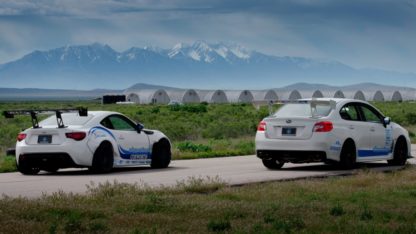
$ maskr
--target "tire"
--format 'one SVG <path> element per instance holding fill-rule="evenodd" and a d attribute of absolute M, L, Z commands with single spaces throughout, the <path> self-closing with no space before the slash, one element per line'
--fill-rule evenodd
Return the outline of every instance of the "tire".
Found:
<path fill-rule="evenodd" d="M 112 171 L 114 162 L 113 148 L 111 144 L 109 143 L 102 143 L 97 149 L 94 154 L 93 159 L 92 165 L 90 169 L 93 173 L 107 173 Z"/>
<path fill-rule="evenodd" d="M 355 144 L 351 141 L 346 141 L 343 146 L 340 155 L 340 165 L 342 169 L 352 169 L 355 167 L 356 163 L 356 149 Z"/>
<path fill-rule="evenodd" d="M 399 138 L 395 145 L 394 149 L 393 158 L 392 160 L 388 160 L 388 164 L 394 166 L 402 166 L 406 163 L 408 155 L 408 150 L 406 141 L 402 138 Z"/>
<path fill-rule="evenodd" d="M 19 164 L 17 164 L 17 167 L 18 171 L 25 175 L 35 175 L 39 173 L 40 169 L 41 168 L 36 167 L 32 167 L 32 166 L 24 162 L 19 160 Z"/>
<path fill-rule="evenodd" d="M 171 159 L 171 151 L 169 142 L 166 140 L 161 140 L 153 145 L 152 156 L 151 164 L 151 168 L 167 168 L 170 163 Z"/>
<path fill-rule="evenodd" d="M 265 167 L 269 169 L 274 170 L 281 169 L 285 163 L 284 162 L 280 162 L 276 160 L 270 159 L 262 159 L 262 162 Z"/>

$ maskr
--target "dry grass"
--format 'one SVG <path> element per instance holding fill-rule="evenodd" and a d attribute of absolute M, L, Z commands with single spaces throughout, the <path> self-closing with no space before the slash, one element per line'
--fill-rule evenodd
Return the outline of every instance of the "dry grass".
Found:
<path fill-rule="evenodd" d="M 239 233 L 383 233 L 416 233 L 416 171 L 414 166 L 408 166 L 405 170 L 389 173 L 378 173 L 366 170 L 355 176 L 348 177 L 254 184 L 240 187 L 228 187 L 218 178 L 192 178 L 187 181 L 178 182 L 178 186 L 153 189 L 145 185 L 131 185 L 116 182 L 89 186 L 89 192 L 85 195 L 58 193 L 36 199 L 16 198 L 3 197 L 0 201 L 0 232 L 9 233 L 68 233 L 72 232 L 103 233 L 202 233 L 218 232 Z"/>

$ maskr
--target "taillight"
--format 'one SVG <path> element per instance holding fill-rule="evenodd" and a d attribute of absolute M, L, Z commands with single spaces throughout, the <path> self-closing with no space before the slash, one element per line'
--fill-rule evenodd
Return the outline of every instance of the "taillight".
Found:
<path fill-rule="evenodd" d="M 23 133 L 19 133 L 17 137 L 17 141 L 19 141 L 19 142 L 25 139 L 27 135 L 28 134 Z"/>
<path fill-rule="evenodd" d="M 262 121 L 258 124 L 257 131 L 265 131 L 266 129 L 266 122 L 264 121 Z"/>
<path fill-rule="evenodd" d="M 321 121 L 323 122 L 319 122 L 314 125 L 313 132 L 329 132 L 333 129 L 333 125 L 332 122 L 328 121 Z"/>
<path fill-rule="evenodd" d="M 66 133 L 66 137 L 69 138 L 73 139 L 77 141 L 81 141 L 82 140 L 86 137 L 86 133 L 84 132 L 68 132 L 70 133 Z"/>

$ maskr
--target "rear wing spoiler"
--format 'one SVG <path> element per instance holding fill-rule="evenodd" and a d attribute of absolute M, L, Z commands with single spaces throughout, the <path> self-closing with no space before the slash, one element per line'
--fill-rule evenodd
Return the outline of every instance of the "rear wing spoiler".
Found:
<path fill-rule="evenodd" d="M 80 116 L 88 116 L 88 109 L 83 107 L 78 107 L 80 108 L 72 109 L 48 109 L 26 110 L 17 110 L 3 111 L 3 115 L 7 118 L 14 118 L 15 115 L 30 115 L 32 119 L 32 124 L 33 128 L 39 128 L 39 122 L 38 124 L 37 114 L 46 114 L 55 113 L 57 120 L 58 128 L 64 128 L 66 127 L 63 122 L 61 114 L 63 113 L 78 112 Z"/>

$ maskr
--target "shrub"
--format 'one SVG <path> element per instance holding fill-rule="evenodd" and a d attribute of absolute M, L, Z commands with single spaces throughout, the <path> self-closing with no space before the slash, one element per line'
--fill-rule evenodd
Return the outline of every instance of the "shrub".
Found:
<path fill-rule="evenodd" d="M 335 216 L 342 216 L 345 212 L 343 208 L 340 204 L 337 204 L 337 205 L 331 208 L 330 211 L 330 215 Z"/>
<path fill-rule="evenodd" d="M 184 191 L 188 193 L 198 193 L 205 194 L 214 192 L 224 187 L 225 183 L 217 176 L 215 177 L 208 177 L 204 178 L 200 177 L 190 177 L 186 180 L 178 181 L 176 185 L 177 188 Z"/>
<path fill-rule="evenodd" d="M 416 123 L 416 113 L 407 113 L 405 116 L 407 123 L 411 125 L 415 125 Z"/>
<path fill-rule="evenodd" d="M 178 143 L 177 147 L 180 151 L 185 152 L 211 152 L 212 150 L 213 149 L 209 146 L 201 144 L 196 144 L 189 141 L 185 141 L 185 142 Z"/>
<path fill-rule="evenodd" d="M 208 223 L 207 227 L 209 231 L 214 232 L 223 232 L 231 229 L 231 224 L 229 220 L 210 220 Z"/>

